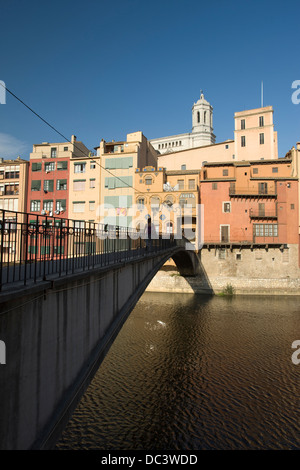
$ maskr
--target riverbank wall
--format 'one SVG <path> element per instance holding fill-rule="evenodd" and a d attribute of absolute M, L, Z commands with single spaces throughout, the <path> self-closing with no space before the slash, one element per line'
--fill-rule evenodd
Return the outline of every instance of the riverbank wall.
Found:
<path fill-rule="evenodd" d="M 300 272 L 298 260 L 298 245 L 290 245 L 282 248 L 234 249 L 225 248 L 203 249 L 199 253 L 200 270 L 196 276 L 182 276 L 171 259 L 157 274 L 148 286 L 147 291 L 152 292 L 190 293 L 209 294 L 223 294 L 227 288 L 237 295 L 300 295 Z"/>

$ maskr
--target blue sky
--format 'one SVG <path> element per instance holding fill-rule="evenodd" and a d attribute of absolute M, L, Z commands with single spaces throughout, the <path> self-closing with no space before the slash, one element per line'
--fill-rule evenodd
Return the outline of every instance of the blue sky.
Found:
<path fill-rule="evenodd" d="M 292 103 L 292 81 L 300 80 L 299 57 L 299 1 L 238 1 L 150 0 L 102 0 L 70 1 L 2 0 L 0 8 L 0 77 L 9 89 L 69 139 L 73 133 L 91 150 L 102 140 L 125 140 L 127 133 L 141 130 L 148 139 L 192 131 L 191 110 L 193 103 L 199 99 L 201 88 L 214 109 L 214 132 L 218 142 L 233 138 L 234 112 L 259 107 L 261 102 L 261 80 L 264 84 L 264 106 L 273 105 L 275 128 L 278 132 L 279 156 L 283 156 L 300 138 L 300 106 Z M 28 159 L 33 144 L 45 141 L 54 142 L 64 140 L 6 92 L 6 105 L 0 105 L 0 157 L 13 158 L 19 155 Z"/>

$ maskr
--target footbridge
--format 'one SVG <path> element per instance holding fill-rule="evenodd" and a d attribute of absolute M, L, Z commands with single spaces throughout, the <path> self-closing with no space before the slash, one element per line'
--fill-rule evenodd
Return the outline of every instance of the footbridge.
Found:
<path fill-rule="evenodd" d="M 182 275 L 195 275 L 199 268 L 197 253 L 186 249 L 186 240 L 170 235 L 155 235 L 150 241 L 143 239 L 140 233 L 126 228 L 85 224 L 80 227 L 68 220 L 33 219 L 29 214 L 8 214 L 3 211 L 1 226 L 0 291 L 0 336 L 1 344 L 0 373 L 0 450 L 43 449 L 53 448 L 86 389 L 125 321 L 151 280 L 167 260 L 172 257 Z"/>

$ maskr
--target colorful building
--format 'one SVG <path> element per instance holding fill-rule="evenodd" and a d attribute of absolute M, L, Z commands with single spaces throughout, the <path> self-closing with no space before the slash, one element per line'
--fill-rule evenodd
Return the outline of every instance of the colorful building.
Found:
<path fill-rule="evenodd" d="M 27 194 L 28 172 L 29 162 L 18 157 L 14 160 L 8 160 L 0 159 L 0 209 L 18 212 L 26 212 L 27 206 L 27 200 L 26 202 Z"/>
<path fill-rule="evenodd" d="M 157 156 L 156 152 L 152 146 L 141 132 L 136 132 L 127 135 L 127 141 L 115 142 L 113 141 L 108 143 L 103 140 L 100 142 L 100 146 L 96 148 L 97 154 L 101 160 L 101 181 L 100 185 L 101 189 L 100 206 L 98 212 L 99 216 L 98 220 L 106 224 L 124 226 L 130 226 L 132 222 L 132 215 L 129 213 L 135 200 L 136 192 L 134 185 L 135 169 L 150 165 L 156 168 L 157 164 Z"/>
<path fill-rule="evenodd" d="M 1 227 L 4 226 L 4 230 L 1 234 L 0 248 L 1 250 L 1 262 L 12 262 L 19 261 L 23 254 L 23 248 L 21 240 L 18 234 L 21 230 L 22 225 L 26 220 L 26 215 L 28 174 L 28 170 L 29 162 L 18 157 L 14 160 L 8 160 L 0 159 L 0 215 Z"/>
<path fill-rule="evenodd" d="M 135 200 L 136 209 L 135 218 L 135 225 L 144 230 L 149 216 L 156 228 L 156 232 L 166 234 L 172 233 L 179 238 L 183 236 L 196 246 L 199 237 L 197 223 L 197 209 L 199 202 L 199 182 L 200 170 L 167 171 L 163 168 L 148 167 L 136 169 L 135 178 L 135 187 L 136 191 Z"/>
<path fill-rule="evenodd" d="M 70 217 L 69 211 L 70 159 L 78 157 L 84 157 L 88 156 L 90 151 L 86 148 L 82 142 L 77 142 L 75 136 L 72 136 L 71 142 L 59 143 L 51 143 L 45 142 L 41 144 L 37 144 L 33 146 L 33 151 L 30 155 L 27 212 L 39 216 L 47 216 L 65 219 Z"/>

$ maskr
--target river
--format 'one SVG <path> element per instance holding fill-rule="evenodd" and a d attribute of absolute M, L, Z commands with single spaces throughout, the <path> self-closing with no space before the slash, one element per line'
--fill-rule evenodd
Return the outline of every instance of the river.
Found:
<path fill-rule="evenodd" d="M 300 298 L 291 296 L 240 296 L 226 297 L 185 294 L 148 293 L 144 294 L 130 315 L 82 399 L 55 449 L 134 450 L 190 450 L 271 449 L 300 449 L 300 366 L 292 362 L 292 343 L 300 338 Z"/>

